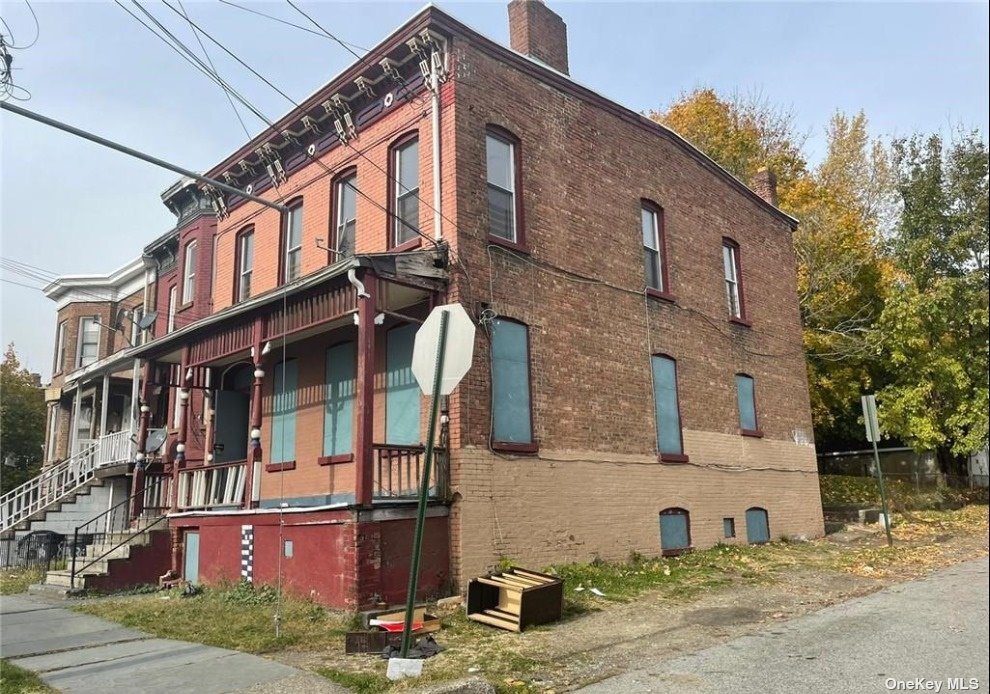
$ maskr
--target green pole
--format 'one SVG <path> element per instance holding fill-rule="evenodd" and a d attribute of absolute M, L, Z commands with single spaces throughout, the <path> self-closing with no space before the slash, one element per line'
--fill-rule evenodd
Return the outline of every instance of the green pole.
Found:
<path fill-rule="evenodd" d="M 887 540 L 889 546 L 893 545 L 891 530 L 891 519 L 889 513 L 886 496 L 882 470 L 880 465 L 880 461 L 877 444 L 875 436 L 872 442 L 879 489 L 881 500 L 882 512 L 884 515 Z"/>
<path fill-rule="evenodd" d="M 436 425 L 442 380 L 449 314 L 447 310 L 441 312 L 437 354 L 424 463 L 420 484 L 417 519 L 413 546 L 403 633 L 400 656 L 406 659 L 410 647 L 412 626 L 420 565 L 422 542 L 429 485 L 430 474 L 434 445 Z"/>

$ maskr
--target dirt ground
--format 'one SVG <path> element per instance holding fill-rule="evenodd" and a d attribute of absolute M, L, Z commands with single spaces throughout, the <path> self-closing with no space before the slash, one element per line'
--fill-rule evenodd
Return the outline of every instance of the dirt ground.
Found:
<path fill-rule="evenodd" d="M 708 583 L 685 595 L 659 591 L 646 592 L 626 602 L 603 601 L 561 622 L 514 635 L 467 621 L 456 607 L 442 613 L 444 629 L 437 634 L 437 641 L 449 649 L 425 663 L 426 682 L 476 674 L 492 680 L 500 691 L 564 692 L 615 674 L 637 663 L 642 654 L 661 650 L 672 659 L 857 596 L 869 594 L 892 584 L 927 574 L 936 568 L 988 554 L 987 508 L 969 512 L 976 522 L 968 525 L 918 519 L 901 525 L 897 532 L 897 547 L 889 551 L 880 528 L 856 526 L 817 542 L 766 548 L 774 559 L 749 571 L 726 571 L 724 580 Z M 361 691 L 373 691 L 388 684 L 382 678 L 384 662 L 372 656 L 345 656 L 339 648 L 314 651 L 291 650 L 269 656 L 304 669 L 345 673 L 347 683 Z M 398 689 L 413 686 L 403 682 Z"/>

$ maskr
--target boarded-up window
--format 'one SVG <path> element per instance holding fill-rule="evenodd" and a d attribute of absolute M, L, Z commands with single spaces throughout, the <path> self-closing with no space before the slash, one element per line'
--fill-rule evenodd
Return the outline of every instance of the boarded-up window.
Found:
<path fill-rule="evenodd" d="M 661 550 L 665 554 L 682 552 L 690 547 L 690 523 L 688 511 L 680 508 L 669 508 L 660 512 L 660 530 Z"/>
<path fill-rule="evenodd" d="M 655 401 L 655 412 L 658 446 L 660 454 L 682 455 L 683 449 L 677 387 L 677 370 L 675 360 L 664 355 L 654 355 L 652 359 L 653 382 Z"/>
<path fill-rule="evenodd" d="M 496 443 L 517 444 L 529 444 L 533 443 L 532 430 L 528 335 L 528 328 L 523 324 L 503 319 L 495 319 L 492 330 L 492 382 L 493 404 L 493 438 Z"/>
<path fill-rule="evenodd" d="M 275 366 L 273 384 L 272 435 L 270 451 L 270 463 L 290 462 L 295 460 L 296 425 L 297 387 L 298 379 L 296 360 L 287 360 Z"/>
<path fill-rule="evenodd" d="M 411 370 L 413 347 L 417 325 L 404 325 L 392 329 L 387 333 L 386 358 L 386 443 L 415 445 L 421 443 L 420 422 L 420 390 Z"/>
<path fill-rule="evenodd" d="M 755 392 L 754 379 L 748 375 L 742 374 L 736 374 L 737 399 L 739 418 L 739 426 L 742 431 L 755 432 L 758 428 L 755 401 Z"/>
<path fill-rule="evenodd" d="M 356 354 L 354 342 L 348 342 L 333 347 L 327 350 L 324 435 L 323 453 L 326 457 L 353 452 L 353 429 L 354 406 L 356 391 Z"/>

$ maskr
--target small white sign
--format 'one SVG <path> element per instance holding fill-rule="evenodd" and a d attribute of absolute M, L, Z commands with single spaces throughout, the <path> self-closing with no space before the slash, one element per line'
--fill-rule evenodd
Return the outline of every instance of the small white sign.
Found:
<path fill-rule="evenodd" d="M 440 390 L 440 395 L 449 395 L 459 383 L 470 368 L 472 364 L 475 333 L 475 324 L 459 302 L 435 307 L 416 334 L 412 362 L 412 371 L 423 392 L 428 395 L 432 394 L 433 390 L 439 344 L 441 317 L 443 313 L 448 313 L 448 322 L 442 379 Z"/>

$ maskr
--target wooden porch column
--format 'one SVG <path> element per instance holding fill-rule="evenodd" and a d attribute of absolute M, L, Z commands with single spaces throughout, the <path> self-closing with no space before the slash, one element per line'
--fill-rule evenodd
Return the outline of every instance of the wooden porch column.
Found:
<path fill-rule="evenodd" d="M 356 397 L 357 419 L 357 428 L 355 440 L 356 481 L 355 500 L 361 506 L 370 507 L 373 499 L 374 471 L 374 391 L 375 361 L 375 319 L 377 295 L 377 277 L 369 270 L 359 271 L 358 278 L 364 285 L 367 296 L 358 298 L 357 390 Z"/>
<path fill-rule="evenodd" d="M 264 375 L 263 364 L 264 359 L 262 338 L 263 334 L 263 318 L 255 318 L 252 354 L 252 359 L 254 367 L 254 378 L 251 395 L 249 443 L 245 475 L 245 493 L 244 508 L 255 508 L 260 498 L 260 483 L 262 452 L 261 447 L 261 441 L 263 382 Z"/>
<path fill-rule="evenodd" d="M 172 487 L 178 492 L 180 471 L 184 467 L 186 443 L 188 428 L 189 392 L 186 374 L 189 368 L 190 354 L 190 349 L 187 345 L 182 348 L 178 378 L 177 400 L 175 407 L 179 407 L 179 424 L 172 473 Z M 178 511 L 177 503 L 178 499 L 176 494 L 173 499 L 172 510 Z"/>
<path fill-rule="evenodd" d="M 143 496 L 137 493 L 144 488 L 144 473 L 147 441 L 151 415 L 151 408 L 149 404 L 152 394 L 152 375 L 155 370 L 155 362 L 150 360 L 143 363 L 140 389 L 139 426 L 137 436 L 137 441 L 131 491 L 132 498 L 130 519 L 133 521 L 139 518 L 143 512 Z"/>
<path fill-rule="evenodd" d="M 76 391 L 71 421 L 71 425 L 69 441 L 70 448 L 68 457 L 71 458 L 75 456 L 78 451 L 78 443 L 79 421 L 81 414 L 82 388 L 83 384 L 81 378 L 76 385 Z"/>
<path fill-rule="evenodd" d="M 103 376 L 101 399 L 100 432 L 100 437 L 104 436 L 108 433 L 107 428 L 108 409 L 110 385 L 110 375 L 108 371 Z"/>

